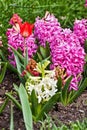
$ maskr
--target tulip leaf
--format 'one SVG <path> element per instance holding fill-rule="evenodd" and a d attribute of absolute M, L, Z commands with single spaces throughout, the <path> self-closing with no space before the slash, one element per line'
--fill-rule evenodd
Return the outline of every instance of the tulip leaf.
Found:
<path fill-rule="evenodd" d="M 16 68 L 14 66 L 13 68 L 13 64 L 12 66 L 8 61 L 7 64 L 7 68 L 11 70 L 13 72 L 17 74 L 18 74 L 18 72 Z"/>
<path fill-rule="evenodd" d="M 14 124 L 13 111 L 13 106 L 11 102 L 11 112 L 10 125 L 10 130 L 14 130 Z"/>
<path fill-rule="evenodd" d="M 21 84 L 20 83 L 19 91 L 19 95 L 22 106 L 23 117 L 24 119 L 26 130 L 33 130 L 32 121 L 32 115 L 29 102 L 28 99 L 27 93 L 23 85 Z"/>
<path fill-rule="evenodd" d="M 24 57 L 21 55 L 23 54 L 21 54 L 15 49 L 10 45 L 8 45 L 12 50 L 20 59 L 23 63 L 24 61 Z"/>
<path fill-rule="evenodd" d="M 21 76 L 22 73 L 22 65 L 17 54 L 15 52 L 14 55 L 15 59 L 18 72 Z"/>

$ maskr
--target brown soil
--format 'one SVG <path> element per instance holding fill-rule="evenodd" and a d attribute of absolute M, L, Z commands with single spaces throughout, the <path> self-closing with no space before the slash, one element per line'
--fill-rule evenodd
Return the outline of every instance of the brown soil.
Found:
<path fill-rule="evenodd" d="M 67 124 L 73 121 L 80 120 L 82 120 L 87 117 L 87 90 L 85 90 L 81 96 L 73 103 L 70 105 L 66 107 L 64 107 L 61 103 L 57 103 L 52 109 L 49 113 L 49 114 L 52 118 L 54 121 L 56 125 L 58 125 L 58 121 L 60 121 L 65 124 Z M 5 98 L 5 92 L 9 92 L 13 89 L 13 85 L 11 84 L 16 83 L 17 83 L 18 85 L 19 81 L 16 75 L 15 75 L 11 73 L 7 72 L 7 73 L 2 84 L 0 84 L 0 107 L 3 103 Z M 2 114 L 0 116 L 0 130 L 2 130 L 4 127 L 4 130 L 11 130 L 9 129 L 10 121 L 10 106 L 11 102 L 9 100 L 9 102 Z M 15 126 L 14 130 L 25 130 L 24 122 L 23 119 L 22 112 L 14 106 L 13 109 L 14 107 L 14 128 Z M 38 124 L 34 124 L 34 130 L 39 130 L 39 128 L 40 124 L 36 123 Z"/>

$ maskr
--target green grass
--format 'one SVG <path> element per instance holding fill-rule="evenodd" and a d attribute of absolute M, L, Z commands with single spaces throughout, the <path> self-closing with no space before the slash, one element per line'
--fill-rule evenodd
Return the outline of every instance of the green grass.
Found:
<path fill-rule="evenodd" d="M 54 14 L 58 19 L 63 27 L 72 27 L 73 25 L 73 23 L 76 18 L 79 19 L 87 17 L 87 10 L 84 6 L 85 0 L 0 0 L 0 34 L 3 38 L 5 43 L 6 36 L 5 36 L 7 28 L 9 27 L 9 23 L 8 25 L 10 19 L 14 13 L 18 13 L 23 19 L 25 21 L 34 22 L 36 17 L 38 16 L 43 17 L 46 11 L 48 10 L 49 12 Z M 61 19 L 64 18 L 66 19 Z"/>

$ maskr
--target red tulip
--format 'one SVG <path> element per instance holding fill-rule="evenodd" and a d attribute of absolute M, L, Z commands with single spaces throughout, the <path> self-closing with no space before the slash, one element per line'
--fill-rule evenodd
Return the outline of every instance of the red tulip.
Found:
<path fill-rule="evenodd" d="M 21 24 L 20 28 L 20 32 L 23 37 L 25 38 L 31 35 L 32 34 L 32 30 L 34 25 L 32 24 L 27 23 L 29 22 L 23 22 L 25 23 Z"/>

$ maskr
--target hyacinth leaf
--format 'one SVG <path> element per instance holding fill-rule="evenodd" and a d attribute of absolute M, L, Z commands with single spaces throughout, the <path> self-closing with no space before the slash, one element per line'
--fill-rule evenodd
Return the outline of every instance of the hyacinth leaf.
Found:
<path fill-rule="evenodd" d="M 11 112 L 10 125 L 10 130 L 14 130 L 14 124 L 13 111 L 13 106 L 11 102 Z"/>
<path fill-rule="evenodd" d="M 83 75 L 85 79 L 87 76 L 87 64 L 85 64 L 84 67 L 84 72 Z"/>
<path fill-rule="evenodd" d="M 39 61 L 43 61 L 41 60 L 43 59 L 40 53 L 39 52 L 35 53 L 37 54 Z"/>
<path fill-rule="evenodd" d="M 44 47 L 42 46 L 40 46 L 40 52 L 43 58 L 45 59 L 46 57 L 46 51 Z"/>
<path fill-rule="evenodd" d="M 50 62 L 49 60 L 44 60 L 41 62 L 37 63 L 37 71 L 43 74 L 44 72 L 45 74 L 45 69 L 46 69 Z"/>
<path fill-rule="evenodd" d="M 62 88 L 62 81 L 61 77 L 58 78 L 57 87 L 58 91 L 60 92 Z"/>
<path fill-rule="evenodd" d="M 85 60 L 87 63 L 87 55 L 86 53 Z"/>
<path fill-rule="evenodd" d="M 46 43 L 46 47 L 40 46 L 39 50 L 40 48 L 40 54 L 42 55 L 43 59 L 44 59 L 48 57 L 49 57 L 50 54 L 49 43 Z"/>
<path fill-rule="evenodd" d="M 1 72 L 0 77 L 0 84 L 3 80 L 6 72 L 7 66 L 7 62 L 3 63 L 4 65 Z"/>
<path fill-rule="evenodd" d="M 31 108 L 33 116 L 37 116 L 38 103 L 38 100 L 35 93 L 35 90 L 33 90 L 31 94 L 31 105 L 32 103 Z"/>
<path fill-rule="evenodd" d="M 86 77 L 80 86 L 78 86 L 78 91 L 75 91 L 75 92 L 71 98 L 69 102 L 70 103 L 71 103 L 77 98 L 78 98 L 85 89 L 87 86 L 87 79 Z"/>
<path fill-rule="evenodd" d="M 21 54 L 15 49 L 10 45 L 8 45 L 12 50 L 20 59 L 24 64 L 24 57 L 21 55 L 23 54 Z"/>
<path fill-rule="evenodd" d="M 0 115 L 2 113 L 6 106 L 9 100 L 9 98 L 6 98 L 4 102 L 0 108 Z"/>
<path fill-rule="evenodd" d="M 50 61 L 48 60 L 44 60 L 40 63 L 42 64 L 42 68 L 45 70 L 50 63 Z"/>
<path fill-rule="evenodd" d="M 71 80 L 72 80 L 72 76 L 70 77 L 69 78 L 66 82 L 62 90 L 61 91 L 61 100 L 64 105 L 68 104 L 67 103 L 68 92 Z"/>
<path fill-rule="evenodd" d="M 4 55 L 2 50 L 0 50 L 0 56 L 4 62 L 5 61 L 6 61 L 5 55 Z"/>
<path fill-rule="evenodd" d="M 43 107 L 40 112 L 37 116 L 36 119 L 37 121 L 43 119 L 44 119 L 45 115 L 45 113 L 48 113 L 53 106 L 57 103 L 61 93 L 59 92 L 57 93 L 48 100 L 43 106 Z"/>
<path fill-rule="evenodd" d="M 71 104 L 70 103 L 70 101 L 72 97 L 75 93 L 77 91 L 73 90 L 69 92 L 67 98 L 66 104 L 65 105 Z"/>
<path fill-rule="evenodd" d="M 15 96 L 13 96 L 9 93 L 5 93 L 5 95 L 17 106 L 21 111 L 22 109 L 20 103 L 13 97 Z"/>
<path fill-rule="evenodd" d="M 46 46 L 45 49 L 46 47 L 47 57 L 51 56 L 50 55 L 50 47 L 48 42 L 46 42 Z"/>
<path fill-rule="evenodd" d="M 84 48 L 86 54 L 87 52 L 87 38 L 85 41 Z"/>
<path fill-rule="evenodd" d="M 28 99 L 27 93 L 23 85 L 24 84 L 20 84 L 19 91 L 19 95 L 22 107 L 23 116 L 25 124 L 26 130 L 33 130 L 32 119 L 32 113 L 30 107 L 30 105 Z"/>

